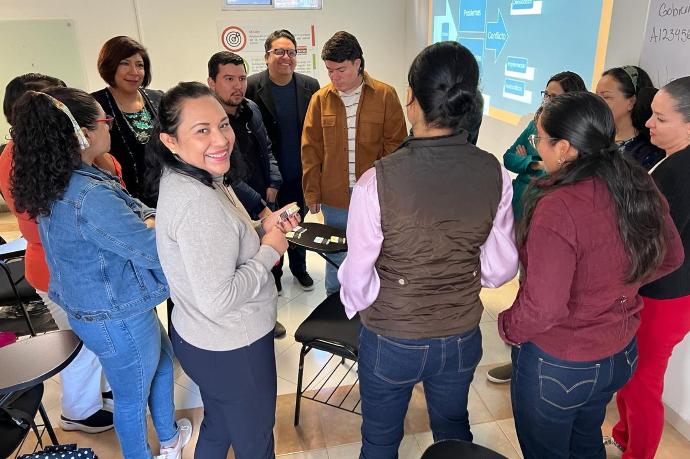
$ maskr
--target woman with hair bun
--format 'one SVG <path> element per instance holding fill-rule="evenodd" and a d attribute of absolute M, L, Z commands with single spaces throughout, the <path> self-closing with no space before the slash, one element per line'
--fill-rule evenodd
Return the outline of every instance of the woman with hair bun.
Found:
<path fill-rule="evenodd" d="M 628 381 L 635 370 L 638 353 L 635 337 L 643 304 L 637 292 L 641 285 L 672 271 L 682 263 L 682 246 L 666 201 L 643 169 L 624 158 L 614 140 L 615 126 L 611 111 L 600 97 L 585 91 L 558 96 L 543 105 L 537 113 L 537 134 L 529 138 L 543 159 L 547 176 L 535 182 L 527 198 L 518 236 L 521 262 L 525 268 L 525 277 L 513 306 L 498 315 L 499 334 L 512 346 L 513 379 L 511 383 L 511 396 L 517 434 L 525 459 L 605 458 L 601 429 L 606 408 L 614 393 Z"/>
<path fill-rule="evenodd" d="M 376 162 L 374 167 L 363 174 L 353 189 L 347 231 L 349 252 L 338 274 L 341 285 L 340 297 L 350 318 L 360 311 L 362 323 L 358 359 L 363 421 L 361 458 L 394 458 L 403 437 L 403 422 L 415 383 L 423 382 L 434 440 L 451 439 L 472 440 L 467 408 L 470 383 L 483 352 L 479 324 L 483 310 L 479 294 L 482 286 L 497 287 L 516 276 L 517 254 L 513 233 L 512 190 L 509 175 L 494 156 L 469 143 L 469 130 L 475 128 L 481 113 L 478 65 L 471 52 L 457 42 L 442 42 L 427 47 L 415 58 L 408 73 L 407 116 L 413 132 L 394 153 Z"/>
<path fill-rule="evenodd" d="M 612 111 L 616 128 L 616 141 L 625 155 L 636 161 L 646 169 L 650 169 L 665 156 L 665 152 L 650 142 L 649 129 L 644 125 L 651 115 L 651 102 L 656 91 L 650 78 L 644 70 L 636 66 L 624 66 L 612 68 L 604 72 L 596 87 L 596 93 L 604 99 Z"/>
<path fill-rule="evenodd" d="M 168 297 L 169 290 L 157 255 L 154 224 L 155 212 L 127 193 L 116 178 L 94 166 L 94 160 L 108 151 L 110 146 L 109 128 L 113 121 L 91 95 L 73 88 L 50 88 L 41 92 L 29 91 L 14 105 L 12 134 L 14 161 L 11 184 L 16 210 L 38 220 L 40 233 L 50 274 L 49 297 L 65 311 L 72 329 L 100 361 L 112 389 L 114 401 L 114 423 L 124 459 L 152 458 L 147 439 L 147 405 L 161 445 L 160 458 L 179 459 L 183 448 L 191 438 L 191 422 L 187 419 L 175 420 L 172 346 L 153 309 Z"/>
<path fill-rule="evenodd" d="M 681 236 L 683 246 L 677 252 L 686 259 L 679 268 L 666 276 L 644 286 L 640 290 L 644 306 L 641 313 L 641 324 L 637 335 L 639 350 L 638 368 L 629 383 L 618 393 L 616 398 L 620 419 L 613 429 L 611 441 L 624 451 L 623 458 L 650 459 L 655 456 L 664 428 L 664 406 L 662 400 L 665 373 L 673 350 L 690 332 L 690 76 L 672 81 L 657 92 L 651 106 L 653 114 L 647 122 L 653 144 L 664 150 L 666 156 L 649 173 L 668 201 L 672 218 Z"/>

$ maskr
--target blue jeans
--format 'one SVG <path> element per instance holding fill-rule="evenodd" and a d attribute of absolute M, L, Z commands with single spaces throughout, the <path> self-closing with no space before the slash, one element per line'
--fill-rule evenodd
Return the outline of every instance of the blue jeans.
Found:
<path fill-rule="evenodd" d="M 472 441 L 467 406 L 469 389 L 477 365 L 482 357 L 482 339 L 479 327 L 464 333 L 443 338 L 401 339 L 377 335 L 362 325 L 360 332 L 358 363 L 362 409 L 362 446 L 360 459 L 389 459 L 398 457 L 398 449 L 404 433 L 403 424 L 415 383 L 422 381 L 434 440 L 457 439 Z"/>
<path fill-rule="evenodd" d="M 607 358 L 586 362 L 565 361 L 551 356 L 532 343 L 525 343 L 512 349 L 513 375 L 511 385 L 512 406 L 518 438 L 525 459 L 596 458 L 605 459 L 606 455 L 602 440 L 601 426 L 604 420 L 606 407 L 615 392 L 626 384 L 635 370 L 637 361 L 637 340 L 633 339 L 623 350 Z"/>
<path fill-rule="evenodd" d="M 173 393 L 173 356 L 171 344 L 154 311 L 150 310 L 122 320 L 95 321 L 89 322 L 70 319 L 70 324 L 75 332 L 89 349 L 94 352 L 100 361 L 113 392 L 114 404 L 114 424 L 124 458 L 140 459 L 153 457 L 147 440 L 146 408 L 148 404 L 155 429 L 161 444 L 174 438 L 177 432 Z"/>
<path fill-rule="evenodd" d="M 329 206 L 321 204 L 321 210 L 324 216 L 324 223 L 329 226 L 345 230 L 347 226 L 348 210 Z M 340 291 L 340 284 L 337 277 L 337 269 L 329 263 L 326 263 L 326 270 L 325 285 L 327 296 Z M 334 254 L 326 256 L 340 267 L 346 256 L 346 252 Z"/>

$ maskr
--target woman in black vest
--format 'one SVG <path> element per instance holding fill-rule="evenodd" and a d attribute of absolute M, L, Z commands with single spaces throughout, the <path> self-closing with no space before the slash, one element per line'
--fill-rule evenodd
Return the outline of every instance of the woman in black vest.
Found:
<path fill-rule="evenodd" d="M 415 383 L 423 382 L 434 440 L 451 439 L 472 440 L 467 409 L 469 387 L 483 351 L 479 324 L 483 309 L 479 296 L 482 285 L 496 287 L 513 278 L 517 271 L 517 252 L 513 235 L 512 190 L 508 173 L 493 155 L 470 144 L 468 129 L 476 127 L 481 116 L 481 96 L 478 91 L 479 68 L 471 52 L 457 42 L 443 42 L 429 46 L 414 59 L 408 75 L 407 116 L 415 134 L 404 141 L 397 151 L 375 163 L 375 167 L 364 173 L 353 189 L 347 230 L 349 253 L 339 272 L 340 296 L 350 318 L 360 311 L 362 322 L 359 349 L 359 373 L 363 420 L 361 458 L 395 458 L 403 435 L 403 422 Z"/>
<path fill-rule="evenodd" d="M 108 40 L 101 49 L 98 59 L 98 69 L 101 76 L 109 86 L 92 94 L 103 108 L 106 114 L 114 118 L 111 134 L 111 154 L 118 160 L 122 167 L 122 177 L 129 193 L 151 207 L 156 207 L 156 197 L 148 194 L 144 185 L 146 176 L 145 147 L 149 140 L 155 122 L 162 92 L 146 89 L 151 80 L 150 60 L 146 49 L 133 39 L 125 36 L 117 36 Z"/>

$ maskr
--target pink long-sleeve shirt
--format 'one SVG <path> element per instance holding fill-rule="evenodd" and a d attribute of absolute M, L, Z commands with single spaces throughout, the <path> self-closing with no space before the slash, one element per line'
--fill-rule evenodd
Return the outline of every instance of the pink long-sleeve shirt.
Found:
<path fill-rule="evenodd" d="M 363 174 L 353 188 L 350 204 L 347 227 L 348 255 L 338 271 L 338 278 L 341 284 L 340 297 L 348 317 L 352 318 L 356 313 L 369 307 L 378 297 L 380 286 L 380 281 L 375 265 L 381 251 L 383 236 L 375 167 L 371 168 Z M 515 277 L 518 267 L 518 252 L 515 241 L 513 212 L 511 207 L 512 193 L 511 180 L 506 169 L 501 166 L 502 174 L 502 195 L 490 234 L 480 250 L 481 270 L 481 282 L 484 287 L 496 288 Z"/>

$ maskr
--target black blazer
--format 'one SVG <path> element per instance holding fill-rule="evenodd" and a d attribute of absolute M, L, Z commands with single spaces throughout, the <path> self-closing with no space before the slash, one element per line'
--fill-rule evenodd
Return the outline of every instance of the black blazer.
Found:
<path fill-rule="evenodd" d="M 147 165 L 145 159 L 145 145 L 138 142 L 128 125 L 114 98 L 108 89 L 104 88 L 91 94 L 102 107 L 105 113 L 113 117 L 114 121 L 110 134 L 111 138 L 110 152 L 118 161 L 122 168 L 122 176 L 128 192 L 133 196 L 141 200 L 150 207 L 156 207 L 156 202 L 145 193 L 145 180 Z M 152 116 L 153 120 L 157 120 L 158 114 L 158 109 L 163 92 L 155 90 L 140 89 L 146 107 Z"/>
<path fill-rule="evenodd" d="M 668 201 L 671 216 L 680 235 L 683 244 L 685 256 L 683 264 L 675 271 L 642 287 L 639 292 L 643 296 L 658 299 L 675 299 L 690 295 L 690 145 L 684 149 L 669 156 L 650 173 L 658 188 Z"/>
<path fill-rule="evenodd" d="M 280 129 L 276 117 L 276 111 L 272 96 L 271 85 L 268 70 L 256 74 L 252 75 L 248 78 L 248 85 L 246 97 L 256 103 L 259 107 L 262 115 L 263 121 L 272 144 L 272 150 L 275 152 L 281 152 Z M 307 108 L 312 95 L 320 89 L 320 84 L 315 78 L 295 72 L 293 76 L 296 86 L 298 122 L 300 137 L 302 131 Z M 280 154 L 274 154 L 280 167 Z"/>

